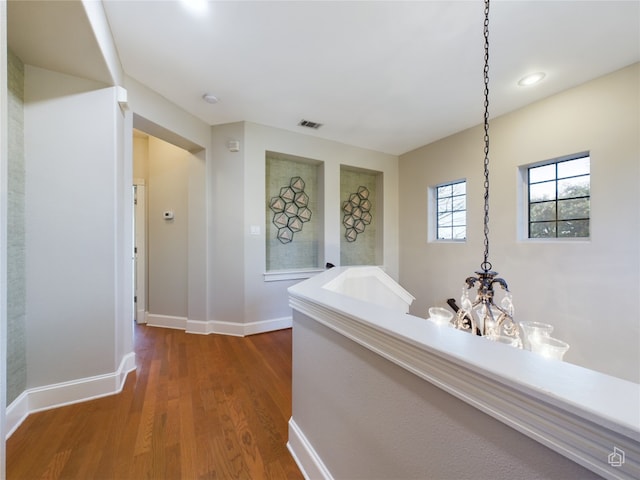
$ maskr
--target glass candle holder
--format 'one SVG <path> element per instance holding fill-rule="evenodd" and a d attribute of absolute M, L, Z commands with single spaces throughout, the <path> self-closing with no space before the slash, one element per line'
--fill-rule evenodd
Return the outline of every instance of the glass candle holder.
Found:
<path fill-rule="evenodd" d="M 560 360 L 562 360 L 564 355 L 570 347 L 568 343 L 549 336 L 539 336 L 530 338 L 530 348 L 532 352 L 537 353 L 545 357 Z"/>
<path fill-rule="evenodd" d="M 453 317 L 453 312 L 441 307 L 430 307 L 428 311 L 429 311 L 429 319 L 435 323 L 439 325 L 448 325 Z"/>
<path fill-rule="evenodd" d="M 500 343 L 514 347 L 518 347 L 518 339 L 516 338 L 504 335 L 488 335 L 484 338 L 486 338 L 491 341 L 493 341 L 497 343 Z"/>
<path fill-rule="evenodd" d="M 520 324 L 524 333 L 525 339 L 525 347 L 529 350 L 531 350 L 531 344 L 536 341 L 539 337 L 549 337 L 553 330 L 553 325 L 545 323 L 539 322 L 521 322 Z"/>

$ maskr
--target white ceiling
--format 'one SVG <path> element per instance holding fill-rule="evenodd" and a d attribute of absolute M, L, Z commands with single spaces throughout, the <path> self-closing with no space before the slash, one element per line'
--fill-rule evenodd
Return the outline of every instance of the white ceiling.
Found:
<path fill-rule="evenodd" d="M 197 15 L 177 1 L 139 0 L 104 0 L 104 7 L 125 73 L 211 125 L 244 120 L 300 132 L 378 151 L 400 154 L 480 123 L 483 109 L 483 1 L 209 1 L 205 14 Z M 524 1 L 492 0 L 490 23 L 490 116 L 500 115 L 640 60 L 640 1 Z M 82 9 L 77 2 L 9 2 L 8 18 L 9 44 L 24 62 L 52 69 L 96 79 L 105 78 L 105 65 L 95 64 L 95 39 L 83 32 L 88 22 L 74 18 Z M 539 86 L 525 88 L 516 86 L 518 79 L 526 73 L 543 70 L 548 75 Z M 324 124 L 317 132 L 297 126 L 301 118 Z M 201 100 L 205 91 L 219 97 L 219 103 L 212 105 Z"/>

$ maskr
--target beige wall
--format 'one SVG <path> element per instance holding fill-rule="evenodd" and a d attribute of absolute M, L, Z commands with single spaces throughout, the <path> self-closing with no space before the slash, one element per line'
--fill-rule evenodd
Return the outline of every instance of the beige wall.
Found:
<path fill-rule="evenodd" d="M 147 210 L 148 240 L 148 313 L 182 317 L 188 317 L 187 297 L 187 251 L 188 229 L 188 197 L 187 193 L 188 179 L 188 152 L 153 137 L 149 137 L 149 174 L 147 190 L 148 205 Z M 166 210 L 173 212 L 174 218 L 170 220 L 164 219 L 163 214 Z"/>
<path fill-rule="evenodd" d="M 242 122 L 212 127 L 211 155 L 213 159 L 207 166 L 208 197 L 209 213 L 207 219 L 208 234 L 207 267 L 207 297 L 209 308 L 209 320 L 244 323 L 244 304 L 246 292 L 244 290 L 244 244 L 245 240 L 244 197 L 244 128 Z M 226 146 L 230 139 L 239 140 L 241 147 L 241 152 L 230 152 Z M 234 198 L 234 208 L 229 208 L 229 198 Z"/>
<path fill-rule="evenodd" d="M 199 265 L 204 264 L 199 246 L 197 260 L 193 262 L 190 246 L 200 241 L 189 236 L 189 232 L 194 230 L 194 217 L 199 215 L 197 205 L 201 200 L 192 201 L 191 195 L 204 196 L 203 192 L 194 181 L 193 177 L 203 177 L 203 173 L 198 169 L 204 169 L 204 163 L 200 161 L 197 155 L 155 137 L 134 133 L 133 145 L 134 165 L 134 178 L 144 180 L 146 196 L 146 262 L 147 266 L 146 287 L 146 309 L 148 314 L 199 320 L 205 319 L 205 314 L 198 311 L 198 301 L 189 302 L 189 296 L 199 294 L 198 286 L 189 286 L 189 272 L 199 270 Z M 163 215 L 165 211 L 171 211 L 175 214 L 173 220 L 166 220 Z"/>
<path fill-rule="evenodd" d="M 636 64 L 491 121 L 490 259 L 494 267 L 508 282 L 514 296 L 517 321 L 537 320 L 555 324 L 555 336 L 572 344 L 565 360 L 595 370 L 640 383 L 640 323 L 638 319 L 638 294 L 640 290 L 639 205 L 640 156 L 639 137 L 639 79 L 640 65 Z M 459 298 L 464 279 L 480 267 L 483 249 L 482 212 L 483 181 L 482 177 L 483 139 L 481 128 L 476 127 L 408 153 L 400 157 L 400 283 L 417 297 L 411 312 L 424 317 L 429 306 L 444 305 L 447 298 Z M 591 155 L 591 238 L 587 240 L 542 242 L 523 239 L 520 234 L 523 207 L 519 189 L 519 167 L 524 165 L 588 150 Z M 431 222 L 427 209 L 427 191 L 431 185 L 466 178 L 468 187 L 467 242 L 458 244 L 427 242 L 427 221 Z"/>

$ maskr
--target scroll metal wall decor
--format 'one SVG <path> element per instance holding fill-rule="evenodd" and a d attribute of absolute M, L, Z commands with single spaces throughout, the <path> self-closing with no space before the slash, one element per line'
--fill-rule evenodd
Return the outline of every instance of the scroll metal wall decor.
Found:
<path fill-rule="evenodd" d="M 343 202 L 342 209 L 344 213 L 343 220 L 343 224 L 345 227 L 345 237 L 349 243 L 357 241 L 357 235 L 364 232 L 366 226 L 370 224 L 372 220 L 372 216 L 370 212 L 371 206 L 371 202 L 368 197 L 370 193 L 366 187 L 360 185 L 356 193 L 350 194 L 349 199 Z"/>
<path fill-rule="evenodd" d="M 294 233 L 301 231 L 304 223 L 308 222 L 311 218 L 312 212 L 308 207 L 309 201 L 309 197 L 304 191 L 305 183 L 301 177 L 292 177 L 288 186 L 282 187 L 280 190 L 279 196 L 270 198 L 269 207 L 274 213 L 272 222 L 278 228 L 277 237 L 282 244 L 290 243 L 293 239 Z"/>

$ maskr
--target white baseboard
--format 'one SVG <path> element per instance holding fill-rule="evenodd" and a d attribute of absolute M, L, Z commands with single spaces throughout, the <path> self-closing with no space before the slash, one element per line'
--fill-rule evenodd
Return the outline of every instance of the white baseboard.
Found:
<path fill-rule="evenodd" d="M 123 358 L 117 371 L 109 374 L 95 376 L 26 390 L 6 408 L 6 423 L 7 439 L 19 427 L 29 414 L 58 407 L 91 400 L 102 397 L 119 393 L 122 389 L 128 373 L 136 369 L 135 353 L 131 352 Z"/>
<path fill-rule="evenodd" d="M 230 322 L 218 321 L 206 321 L 188 320 L 186 330 L 187 333 L 208 335 L 209 334 L 219 334 L 233 336 L 244 336 L 243 324 Z"/>
<path fill-rule="evenodd" d="M 26 419 L 29 414 L 28 399 L 28 390 L 21 393 L 6 409 L 5 423 L 6 429 L 6 438 L 7 440 L 22 423 Z"/>
<path fill-rule="evenodd" d="M 292 325 L 292 316 L 247 323 L 238 323 L 212 320 L 208 321 L 190 320 L 184 317 L 178 317 L 154 314 L 147 314 L 147 326 L 170 328 L 184 330 L 188 333 L 205 335 L 212 334 L 217 334 L 235 336 L 244 336 L 290 328 Z"/>
<path fill-rule="evenodd" d="M 279 318 L 253 322 L 243 324 L 244 328 L 244 335 L 250 335 L 262 333 L 279 330 L 292 327 L 292 316 L 285 317 Z"/>
<path fill-rule="evenodd" d="M 154 314 L 146 312 L 146 322 L 148 326 L 160 327 L 169 328 L 175 329 L 186 330 L 187 323 L 188 319 L 185 317 L 170 316 L 166 315 Z"/>
<path fill-rule="evenodd" d="M 288 423 L 288 438 L 287 447 L 306 480 L 313 479 L 318 479 L 333 480 L 332 476 L 313 447 L 292 417 Z"/>

